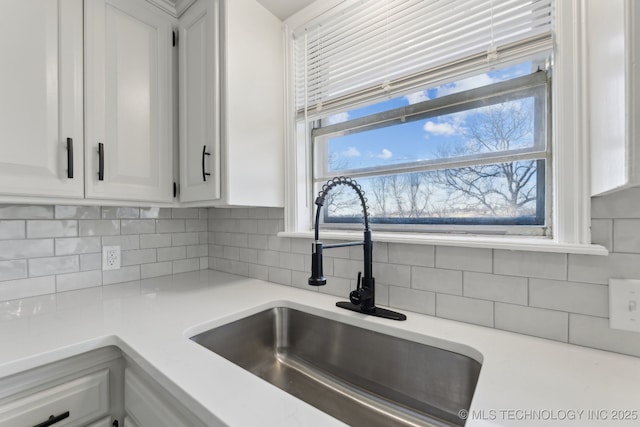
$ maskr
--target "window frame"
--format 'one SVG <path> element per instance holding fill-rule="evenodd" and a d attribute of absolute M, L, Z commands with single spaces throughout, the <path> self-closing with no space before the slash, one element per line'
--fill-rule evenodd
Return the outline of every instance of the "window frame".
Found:
<path fill-rule="evenodd" d="M 485 236 L 459 236 L 454 233 L 443 235 L 417 235 L 413 233 L 396 233 L 374 232 L 374 238 L 379 241 L 418 244 L 440 245 L 600 255 L 608 254 L 607 248 L 590 244 L 590 206 L 588 124 L 586 61 L 585 0 L 552 0 L 555 14 L 553 23 L 554 55 L 551 115 L 551 140 L 553 155 L 551 166 L 553 177 L 553 200 L 552 225 L 554 229 L 553 238 L 540 239 L 536 238 Z M 293 32 L 306 22 L 342 4 L 344 0 L 329 0 L 325 2 L 317 2 L 285 21 L 283 28 L 286 58 L 285 71 L 286 86 L 285 143 L 285 216 L 283 237 L 312 238 L 313 191 L 310 170 L 312 166 L 310 149 L 307 144 L 298 143 L 306 140 L 309 130 L 306 124 L 298 125 L 294 91 Z M 323 236 L 334 239 L 350 239 L 360 233 L 344 232 L 326 232 Z M 471 64 L 465 68 L 469 73 L 475 67 Z"/>

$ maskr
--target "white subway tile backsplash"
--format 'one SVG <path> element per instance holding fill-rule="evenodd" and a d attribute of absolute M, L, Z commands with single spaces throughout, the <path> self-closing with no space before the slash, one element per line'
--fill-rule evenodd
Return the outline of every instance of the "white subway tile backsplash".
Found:
<path fill-rule="evenodd" d="M 166 275 L 172 274 L 172 261 L 167 261 L 165 262 L 161 262 L 141 265 L 141 278 L 144 279 Z"/>
<path fill-rule="evenodd" d="M 140 272 L 141 270 L 140 265 L 136 265 L 130 266 L 123 267 L 117 270 L 110 270 L 102 272 L 103 284 L 106 285 L 137 280 L 140 280 L 141 276 Z"/>
<path fill-rule="evenodd" d="M 121 266 L 127 266 L 139 264 L 156 263 L 156 249 L 141 249 L 139 250 L 129 250 L 121 252 L 122 259 L 121 260 Z"/>
<path fill-rule="evenodd" d="M 102 207 L 101 215 L 102 219 L 131 219 L 140 217 L 140 209 L 132 207 Z"/>
<path fill-rule="evenodd" d="M 409 287 L 411 284 L 411 267 L 406 265 L 389 264 L 381 263 L 374 263 L 373 270 L 373 274 L 376 280 L 376 283 L 395 286 Z M 361 263 L 361 271 L 365 265 Z"/>
<path fill-rule="evenodd" d="M 640 253 L 640 219 L 615 219 L 613 222 L 613 249 L 615 252 L 634 253 Z"/>
<path fill-rule="evenodd" d="M 559 341 L 568 342 L 568 318 L 569 314 L 564 312 L 495 302 L 495 328 L 500 329 Z"/>
<path fill-rule="evenodd" d="M 139 237 L 140 244 L 140 248 L 145 249 L 149 248 L 170 247 L 172 239 L 171 234 L 146 234 Z"/>
<path fill-rule="evenodd" d="M 318 287 L 318 292 L 339 297 L 346 301 L 352 288 L 352 280 L 347 279 L 338 277 L 330 276 L 326 276 L 327 281 L 326 285 Z M 307 278 L 302 284 L 298 283 L 299 287 L 303 288 L 305 287 L 312 288 L 308 283 L 308 275 Z M 377 295 L 376 300 L 379 304 L 380 302 Z"/>
<path fill-rule="evenodd" d="M 411 288 L 420 290 L 424 290 L 439 293 L 462 295 L 462 271 L 440 269 L 419 267 L 414 267 L 411 267 Z"/>
<path fill-rule="evenodd" d="M 223 247 L 223 258 L 231 260 L 240 260 L 239 249 L 241 248 L 233 247 L 232 247 L 227 246 Z"/>
<path fill-rule="evenodd" d="M 185 222 L 185 231 L 188 232 L 199 232 L 206 231 L 207 229 L 207 220 L 205 219 L 187 219 Z"/>
<path fill-rule="evenodd" d="M 31 205 L 16 205 L 0 204 L 0 219 L 19 219 L 23 220 L 32 219 L 54 219 L 54 211 L 53 206 Z"/>
<path fill-rule="evenodd" d="M 82 236 L 111 235 L 120 235 L 120 220 L 79 220 L 79 235 Z"/>
<path fill-rule="evenodd" d="M 89 271 L 85 272 L 56 275 L 56 291 L 61 292 L 100 286 L 102 285 L 102 275 L 100 271 Z"/>
<path fill-rule="evenodd" d="M 339 258 L 331 258 L 333 261 L 333 275 L 340 277 L 349 279 L 353 279 L 357 277 L 358 272 L 361 272 L 363 268 L 363 263 L 362 261 Z M 325 254 L 324 259 L 325 275 L 327 275 L 326 267 L 326 263 L 329 258 Z"/>
<path fill-rule="evenodd" d="M 194 245 L 199 244 L 199 234 L 194 232 L 190 233 L 171 233 L 171 242 L 172 246 L 181 246 Z"/>
<path fill-rule="evenodd" d="M 269 236 L 265 236 L 256 234 L 248 234 L 247 237 L 247 247 L 255 249 L 258 249 L 262 250 L 269 249 Z M 209 243 L 215 242 L 218 244 L 222 244 L 221 242 L 219 243 L 215 236 Z M 311 251 L 311 243 L 308 244 L 309 251 Z"/>
<path fill-rule="evenodd" d="M 63 256 L 43 258 L 33 258 L 28 260 L 29 277 L 33 277 L 53 275 L 67 273 L 77 272 L 80 270 L 79 261 L 79 255 L 70 255 L 68 256 Z"/>
<path fill-rule="evenodd" d="M 60 237 L 73 237 L 78 236 L 78 220 L 29 220 L 26 222 L 27 228 L 27 238 L 37 238 Z"/>
<path fill-rule="evenodd" d="M 268 280 L 275 283 L 286 285 L 291 285 L 292 271 L 288 269 L 273 267 L 268 267 Z"/>
<path fill-rule="evenodd" d="M 279 262 L 279 267 L 288 269 L 292 270 L 305 271 L 304 264 L 304 255 L 300 254 L 288 253 L 280 253 Z"/>
<path fill-rule="evenodd" d="M 168 261 L 186 258 L 186 246 L 178 246 L 180 247 L 160 248 L 156 249 L 157 251 L 157 261 L 159 262 L 164 261 Z"/>
<path fill-rule="evenodd" d="M 0 220 L 0 239 L 22 239 L 26 237 L 26 222 L 21 220 Z"/>
<path fill-rule="evenodd" d="M 244 248 L 239 248 L 239 259 L 240 261 L 252 264 L 258 264 L 258 252 L 256 249 Z"/>
<path fill-rule="evenodd" d="M 145 218 L 152 219 L 171 219 L 171 208 L 140 208 L 140 218 L 145 219 Z"/>
<path fill-rule="evenodd" d="M 439 317 L 471 323 L 490 327 L 494 327 L 494 303 L 490 301 L 481 300 L 446 294 L 436 294 L 436 315 Z"/>
<path fill-rule="evenodd" d="M 528 304 L 528 279 L 523 277 L 509 276 L 503 276 L 484 273 L 470 272 L 463 272 L 463 296 L 481 299 L 524 305 Z"/>
<path fill-rule="evenodd" d="M 37 296 L 55 293 L 55 276 L 46 276 L 44 277 L 30 278 L 18 280 L 0 282 L 0 301 L 4 301 Z"/>
<path fill-rule="evenodd" d="M 607 257 L 601 256 L 579 255 L 569 254 L 568 277 L 569 281 L 577 282 L 603 284 L 607 284 L 609 278 L 640 278 L 640 254 L 610 253 Z"/>
<path fill-rule="evenodd" d="M 262 220 L 257 222 L 257 227 L 256 234 L 262 234 L 273 235 L 281 231 L 283 231 L 284 227 L 284 221 L 277 219 L 271 219 L 267 220 Z"/>
<path fill-rule="evenodd" d="M 608 286 L 604 285 L 540 279 L 531 278 L 529 282 L 529 305 L 535 307 L 545 308 L 588 315 L 604 317 L 608 317 L 609 312 L 608 307 L 609 303 L 608 292 Z"/>
<path fill-rule="evenodd" d="M 389 305 L 398 309 L 402 309 L 430 315 L 435 315 L 436 294 L 432 292 L 419 291 L 417 290 L 394 286 L 389 286 Z"/>
<path fill-rule="evenodd" d="M 185 219 L 157 219 L 156 222 L 156 233 L 180 233 L 185 232 Z"/>
<path fill-rule="evenodd" d="M 268 243 L 268 249 L 283 252 L 291 252 L 291 238 L 283 238 L 276 235 L 272 235 L 267 237 Z M 248 238 L 247 243 L 248 245 Z"/>
<path fill-rule="evenodd" d="M 609 251 L 613 250 L 613 219 L 591 219 L 591 242 L 594 244 L 598 244 L 606 247 Z"/>
<path fill-rule="evenodd" d="M 640 334 L 634 332 L 612 329 L 609 326 L 609 320 L 601 317 L 595 317 L 571 313 L 569 321 L 570 326 L 569 333 L 569 342 L 574 344 L 632 355 L 640 356 Z"/>
<path fill-rule="evenodd" d="M 435 247 L 427 245 L 415 245 L 390 243 L 388 246 L 389 263 L 429 267 L 433 267 L 435 264 Z"/>
<path fill-rule="evenodd" d="M 177 219 L 199 219 L 199 208 L 174 208 L 170 211 L 172 211 L 172 218 Z"/>
<path fill-rule="evenodd" d="M 372 253 L 372 257 L 374 262 L 379 263 L 389 263 L 388 248 L 387 243 L 383 242 L 374 242 Z M 355 260 L 364 260 L 364 250 L 363 246 L 353 246 L 348 248 L 349 250 L 349 258 Z M 308 253 L 310 253 L 310 249 L 307 249 Z"/>
<path fill-rule="evenodd" d="M 491 249 L 477 248 L 469 248 L 442 246 L 437 246 L 435 253 L 435 266 L 439 268 L 490 273 L 492 272 L 492 266 L 493 258 Z"/>
<path fill-rule="evenodd" d="M 117 236 L 101 236 L 103 246 L 120 246 L 121 250 L 133 250 L 141 248 L 140 241 L 143 236 L 133 235 L 121 235 Z"/>
<path fill-rule="evenodd" d="M 496 274 L 518 276 L 566 280 L 567 278 L 567 255 L 558 253 L 534 252 L 524 251 L 494 250 L 494 268 L 493 272 Z"/>
<path fill-rule="evenodd" d="M 193 245 L 191 246 L 187 246 L 187 258 L 189 258 L 204 257 L 208 255 L 208 245 Z"/>
<path fill-rule="evenodd" d="M 269 280 L 269 268 L 265 265 L 249 264 L 249 277 L 253 277 L 255 279 L 265 280 Z M 290 274 L 294 275 L 299 274 L 299 271 L 294 271 Z M 296 286 L 295 282 L 293 282 L 293 286 Z M 210 269 L 213 266 L 209 266 Z"/>
<path fill-rule="evenodd" d="M 102 253 L 97 253 L 95 254 L 82 254 L 79 256 L 80 260 L 80 271 L 101 270 L 102 266 Z"/>
<path fill-rule="evenodd" d="M 276 251 L 264 250 L 258 252 L 258 264 L 273 267 L 279 266 L 279 259 L 280 253 Z"/>
<path fill-rule="evenodd" d="M 175 274 L 192 271 L 196 271 L 200 269 L 199 258 L 191 258 L 189 259 L 176 260 L 172 262 L 173 274 Z"/>
<path fill-rule="evenodd" d="M 638 218 L 640 210 L 640 188 L 631 188 L 623 191 L 619 191 L 606 195 L 591 198 L 591 214 L 592 218 L 605 218 L 609 219 L 626 218 Z"/>
<path fill-rule="evenodd" d="M 199 257 L 200 265 L 199 263 L 200 270 L 204 270 L 209 269 L 209 256 Z"/>
<path fill-rule="evenodd" d="M 0 261 L 0 281 L 4 281 L 8 280 L 26 278 L 27 276 L 27 260 L 12 260 L 10 261 Z"/>
<path fill-rule="evenodd" d="M 0 240 L 0 260 L 23 259 L 27 258 L 53 256 L 54 254 L 54 239 L 31 239 L 27 240 Z"/>
<path fill-rule="evenodd" d="M 55 238 L 55 255 L 59 256 L 64 255 L 91 253 L 97 253 L 101 252 L 102 248 L 100 237 L 82 237 L 78 238 Z"/>
<path fill-rule="evenodd" d="M 152 234 L 156 232 L 156 227 L 155 220 L 151 219 L 123 219 L 121 222 L 121 234 L 125 235 L 130 234 Z"/>
<path fill-rule="evenodd" d="M 100 219 L 100 207 L 94 206 L 61 206 L 57 205 L 55 208 L 55 219 Z"/>

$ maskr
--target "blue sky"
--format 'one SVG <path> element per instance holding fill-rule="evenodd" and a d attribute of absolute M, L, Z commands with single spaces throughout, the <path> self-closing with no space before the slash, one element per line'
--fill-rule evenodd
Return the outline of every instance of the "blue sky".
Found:
<path fill-rule="evenodd" d="M 330 167 L 330 171 L 338 169 L 352 169 L 393 164 L 437 158 L 442 150 L 466 144 L 467 138 L 465 134 L 466 122 L 476 113 L 472 110 L 434 118 L 420 120 L 340 137 L 329 138 L 327 144 L 328 152 L 336 167 Z M 469 78 L 392 99 L 346 112 L 336 114 L 326 119 L 327 123 L 335 123 L 353 119 L 431 99 L 532 73 L 532 64 L 528 62 L 503 69 L 492 71 Z"/>

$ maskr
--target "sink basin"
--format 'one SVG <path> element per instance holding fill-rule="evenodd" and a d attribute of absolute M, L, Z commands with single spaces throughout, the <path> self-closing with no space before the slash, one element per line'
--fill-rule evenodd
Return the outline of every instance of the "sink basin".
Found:
<path fill-rule="evenodd" d="M 293 309 L 278 307 L 261 312 L 191 337 L 192 340 L 294 396 L 352 426 L 463 426 L 465 421 L 458 416 L 459 411 L 469 409 L 481 367 L 480 363 L 469 357 L 453 352 L 353 326 Z"/>

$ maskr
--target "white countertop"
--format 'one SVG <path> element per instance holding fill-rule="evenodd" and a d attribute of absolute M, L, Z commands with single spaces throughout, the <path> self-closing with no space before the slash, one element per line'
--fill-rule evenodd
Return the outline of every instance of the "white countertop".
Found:
<path fill-rule="evenodd" d="M 362 327 L 455 351 L 473 357 L 483 364 L 466 426 L 638 426 L 640 422 L 640 359 L 407 312 L 407 321 L 399 322 L 361 315 L 335 307 L 336 297 L 213 271 L 202 271 L 123 284 L 0 303 L 0 378 L 5 376 L 108 345 L 116 345 L 146 369 L 163 373 L 157 379 L 208 424 L 219 425 L 219 421 L 230 426 L 338 426 L 342 423 L 240 368 L 188 339 L 192 335 L 271 307 L 289 306 Z"/>

